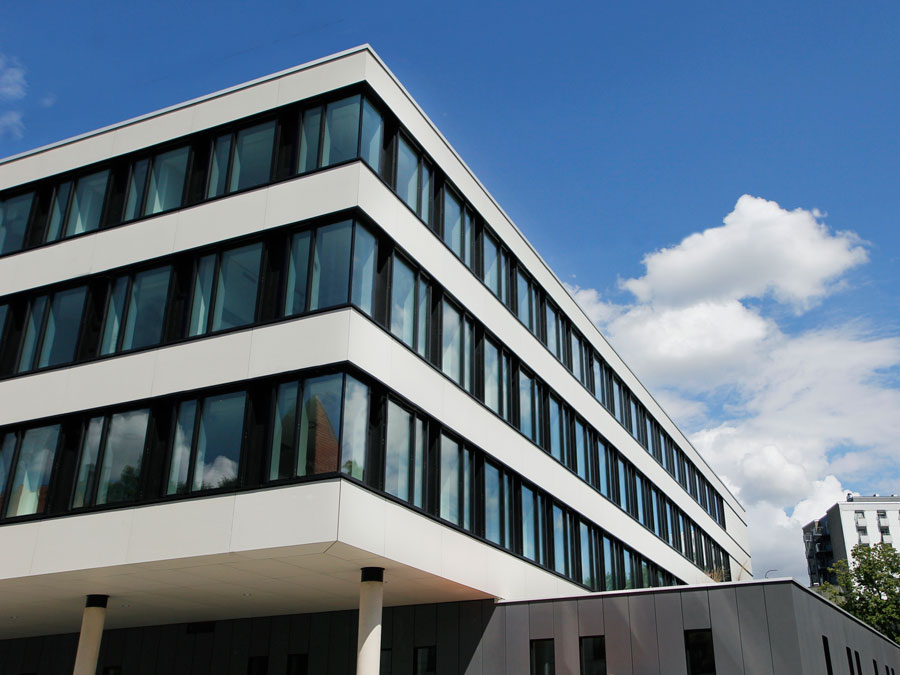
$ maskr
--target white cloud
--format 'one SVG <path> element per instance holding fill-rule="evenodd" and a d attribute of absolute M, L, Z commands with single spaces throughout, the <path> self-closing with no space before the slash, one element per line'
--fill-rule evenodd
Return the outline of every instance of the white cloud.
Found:
<path fill-rule="evenodd" d="M 675 246 L 648 254 L 643 261 L 647 271 L 644 277 L 622 281 L 622 286 L 634 294 L 639 301 L 678 307 L 702 301 L 723 302 L 771 295 L 780 302 L 792 305 L 797 312 L 805 310 L 827 295 L 841 274 L 867 260 L 867 253 L 854 234 L 843 232 L 832 234 L 816 217 L 817 213 L 799 209 L 787 211 L 774 202 L 744 194 L 738 201 L 734 209 L 724 220 L 724 225 L 691 235 Z"/>
<path fill-rule="evenodd" d="M 23 114 L 19 111 L 6 111 L 0 113 L 0 138 L 7 135 L 20 140 L 24 134 Z"/>
<path fill-rule="evenodd" d="M 569 290 L 674 418 L 690 425 L 692 441 L 746 507 L 754 569 L 759 577 L 769 568 L 808 584 L 800 528 L 845 494 L 840 481 L 878 483 L 869 490 L 896 491 L 896 487 L 879 487 L 900 480 L 895 454 L 900 430 L 900 395 L 896 375 L 900 369 L 900 335 L 876 335 L 862 321 L 787 331 L 769 310 L 774 303 L 747 303 L 765 297 L 800 314 L 839 290 L 847 272 L 868 260 L 864 245 L 854 233 L 829 231 L 818 211 L 786 210 L 774 202 L 744 195 L 721 226 L 689 236 L 679 244 L 644 256 L 645 275 L 619 283 L 635 297 L 631 304 L 615 304 L 593 289 L 570 285 Z"/>
<path fill-rule="evenodd" d="M 24 98 L 26 94 L 27 86 L 25 75 L 25 70 L 16 59 L 0 54 L 0 100 L 16 100 Z"/>
<path fill-rule="evenodd" d="M 45 108 L 49 108 L 53 106 L 57 102 L 57 98 L 55 94 L 51 93 L 45 95 L 41 98 L 39 102 L 41 107 Z"/>

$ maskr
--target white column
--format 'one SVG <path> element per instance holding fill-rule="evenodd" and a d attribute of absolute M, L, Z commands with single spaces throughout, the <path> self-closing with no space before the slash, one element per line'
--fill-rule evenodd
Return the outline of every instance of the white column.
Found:
<path fill-rule="evenodd" d="M 95 675 L 102 638 L 108 599 L 107 595 L 88 595 L 86 599 L 74 668 L 73 675 Z"/>
<path fill-rule="evenodd" d="M 358 632 L 357 675 L 379 675 L 381 646 L 383 594 L 383 568 L 375 567 L 367 567 L 361 569 L 361 577 Z"/>

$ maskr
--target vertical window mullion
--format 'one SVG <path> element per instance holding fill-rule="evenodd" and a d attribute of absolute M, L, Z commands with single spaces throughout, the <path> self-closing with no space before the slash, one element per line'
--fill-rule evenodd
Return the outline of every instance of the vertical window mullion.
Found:
<path fill-rule="evenodd" d="M 103 423 L 96 461 L 96 466 L 93 479 L 88 487 L 86 505 L 96 505 L 103 463 L 105 457 L 109 431 L 111 423 L 111 415 L 104 415 L 103 419 Z"/>

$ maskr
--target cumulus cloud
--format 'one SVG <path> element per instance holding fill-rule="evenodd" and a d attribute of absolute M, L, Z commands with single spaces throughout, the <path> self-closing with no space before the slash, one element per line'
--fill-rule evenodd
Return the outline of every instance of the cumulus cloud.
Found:
<path fill-rule="evenodd" d="M 843 273 L 867 260 L 867 252 L 854 234 L 845 232 L 831 233 L 817 218 L 818 213 L 800 209 L 787 211 L 774 202 L 744 194 L 738 201 L 734 209 L 724 220 L 724 225 L 693 234 L 676 246 L 659 250 L 644 257 L 646 273 L 643 277 L 623 281 L 622 285 L 640 301 L 671 306 L 687 306 L 701 301 L 723 302 L 771 295 L 780 302 L 790 304 L 799 312 L 807 309 L 829 293 L 832 286 Z"/>
<path fill-rule="evenodd" d="M 21 139 L 24 134 L 24 128 L 23 116 L 20 111 L 6 111 L 0 113 L 0 138 L 7 136 L 17 139 Z"/>
<path fill-rule="evenodd" d="M 25 97 L 27 89 L 25 74 L 25 70 L 17 60 L 0 54 L 0 100 L 17 100 Z"/>
<path fill-rule="evenodd" d="M 616 304 L 594 289 L 570 285 L 571 293 L 672 416 L 682 424 L 695 445 L 746 507 L 754 568 L 759 577 L 769 568 L 808 584 L 799 528 L 845 494 L 841 482 L 866 483 L 874 491 L 895 491 L 900 474 L 894 454 L 900 431 L 900 393 L 896 377 L 900 367 L 900 336 L 874 333 L 863 320 L 822 327 L 808 322 L 802 329 L 784 327 L 772 308 L 784 307 L 800 315 L 843 288 L 847 272 L 867 261 L 866 245 L 854 233 L 829 230 L 818 210 L 785 210 L 773 201 L 743 195 L 721 225 L 689 236 L 679 243 L 644 256 L 645 275 L 620 282 L 619 288 L 631 294 L 631 302 Z"/>

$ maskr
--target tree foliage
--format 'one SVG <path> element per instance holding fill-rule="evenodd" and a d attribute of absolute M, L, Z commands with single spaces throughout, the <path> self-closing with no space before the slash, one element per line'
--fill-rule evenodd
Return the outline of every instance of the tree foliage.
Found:
<path fill-rule="evenodd" d="M 888 544 L 878 543 L 872 546 L 856 545 L 852 550 L 852 565 L 844 559 L 836 561 L 831 570 L 836 576 L 837 585 L 826 583 L 821 586 L 821 593 L 847 611 L 875 628 L 896 642 L 900 642 L 900 553 Z"/>

